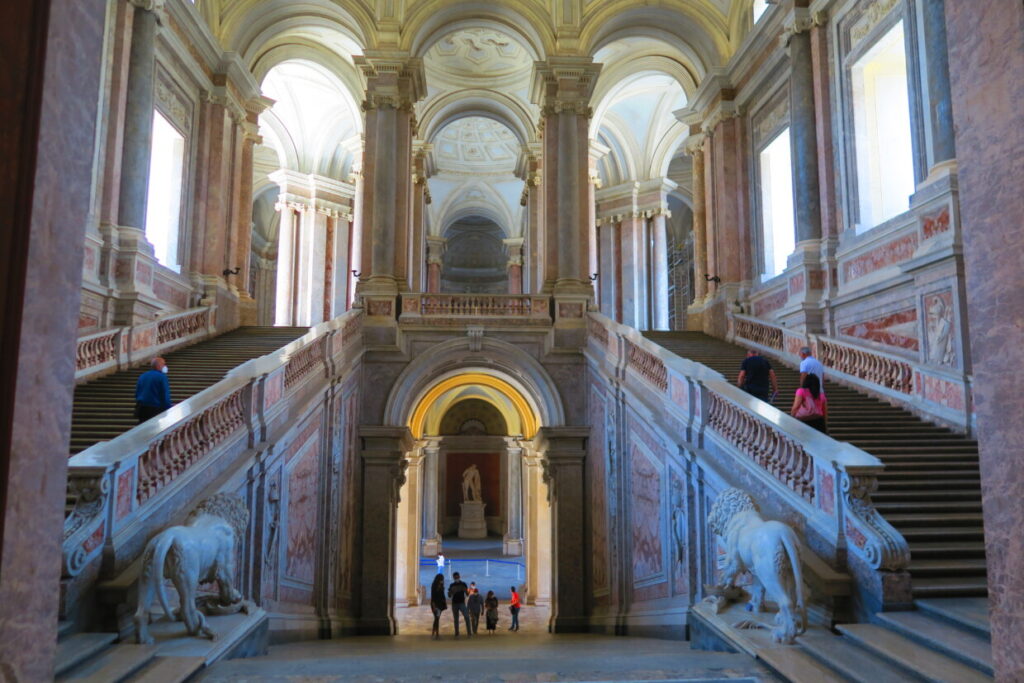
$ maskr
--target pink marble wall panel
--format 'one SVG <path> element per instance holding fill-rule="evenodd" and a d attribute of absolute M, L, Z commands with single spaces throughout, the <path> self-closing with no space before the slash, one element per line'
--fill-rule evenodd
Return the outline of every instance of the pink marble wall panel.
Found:
<path fill-rule="evenodd" d="M 845 528 L 846 534 L 849 540 L 853 542 L 856 547 L 860 548 L 864 548 L 867 540 L 863 533 L 847 519 L 846 521 Z"/>
<path fill-rule="evenodd" d="M 137 260 L 135 266 L 135 271 L 136 281 L 141 283 L 150 284 L 153 272 L 151 267 L 147 264 L 140 260 Z"/>
<path fill-rule="evenodd" d="M 605 454 L 606 441 L 605 430 L 606 410 L 606 400 L 603 392 L 598 385 L 591 385 L 591 397 L 589 405 L 591 436 L 588 440 L 588 460 L 590 468 L 590 506 L 593 586 L 594 591 L 605 590 L 609 587 L 607 544 L 607 496 Z"/>
<path fill-rule="evenodd" d="M 915 382 L 915 392 L 920 396 L 925 399 L 957 411 L 965 411 L 964 388 L 958 384 L 945 379 L 915 372 L 914 378 Z"/>
<path fill-rule="evenodd" d="M 78 327 L 80 331 L 84 328 L 97 327 L 99 322 L 98 318 L 93 315 L 79 313 Z"/>
<path fill-rule="evenodd" d="M 310 439 L 307 447 L 303 449 L 288 473 L 288 498 L 286 526 L 287 532 L 286 577 L 312 584 L 315 577 L 317 523 L 317 502 L 319 459 L 319 438 Z"/>
<path fill-rule="evenodd" d="M 96 270 L 97 258 L 96 249 L 90 246 L 86 246 L 83 253 L 83 272 L 93 274 Z"/>
<path fill-rule="evenodd" d="M 583 304 L 579 303 L 565 303 L 563 302 L 558 304 L 558 318 L 583 318 Z"/>
<path fill-rule="evenodd" d="M 263 405 L 264 411 L 268 410 L 280 400 L 283 395 L 284 387 L 284 380 L 285 374 L 283 369 L 268 376 L 265 381 L 264 390 L 264 398 Z"/>
<path fill-rule="evenodd" d="M 82 549 L 87 553 L 91 552 L 102 544 L 105 536 L 105 522 L 102 522 L 96 529 L 92 535 L 83 542 Z"/>
<path fill-rule="evenodd" d="M 279 554 L 281 527 L 281 498 L 282 468 L 278 467 L 268 475 L 267 480 L 266 507 L 264 535 L 265 540 L 262 581 L 262 595 L 264 599 L 271 600 L 276 599 L 277 593 L 277 581 L 279 570 Z"/>
<path fill-rule="evenodd" d="M 188 301 L 188 293 L 177 288 L 159 278 L 154 278 L 152 285 L 152 289 L 155 295 L 160 299 L 172 305 L 183 309 L 187 307 Z"/>
<path fill-rule="evenodd" d="M 816 486 L 817 500 L 818 507 L 828 514 L 833 514 L 835 509 L 835 493 L 834 478 L 833 474 L 827 471 L 818 469 L 818 481 Z"/>
<path fill-rule="evenodd" d="M 921 227 L 923 238 L 927 240 L 937 235 L 948 231 L 950 227 L 950 216 L 948 206 L 936 213 L 921 217 Z"/>
<path fill-rule="evenodd" d="M 805 291 L 805 277 L 803 273 L 798 273 L 789 279 L 789 295 L 792 296 L 801 293 Z"/>
<path fill-rule="evenodd" d="M 684 411 L 688 409 L 689 401 L 688 393 L 690 388 L 686 382 L 675 376 L 670 376 L 670 394 L 673 402 Z"/>
<path fill-rule="evenodd" d="M 116 493 L 115 519 L 120 520 L 129 514 L 132 508 L 133 492 L 133 486 L 135 478 L 135 468 L 131 467 L 118 475 Z"/>
<path fill-rule="evenodd" d="M 783 289 L 758 299 L 753 302 L 753 312 L 755 317 L 761 317 L 767 314 L 783 307 L 787 302 L 789 298 L 789 293 L 788 289 Z"/>
<path fill-rule="evenodd" d="M 671 504 L 670 509 L 670 556 L 673 568 L 673 592 L 677 595 L 686 595 L 689 591 L 689 581 L 686 558 L 686 548 L 688 539 L 687 530 L 685 490 L 684 480 L 674 468 L 670 473 Z"/>
<path fill-rule="evenodd" d="M 357 430 L 359 410 L 359 395 L 353 391 L 342 403 L 343 439 L 345 451 L 342 456 L 341 473 L 341 523 L 340 527 L 342 556 L 338 586 L 339 600 L 342 606 L 349 606 L 354 598 L 353 567 L 351 561 L 355 554 L 356 529 L 358 504 L 356 481 L 359 459 Z"/>
<path fill-rule="evenodd" d="M 155 343 L 155 326 L 142 329 L 137 329 L 131 333 L 131 343 L 133 351 L 138 351 L 145 348 L 152 347 Z"/>
<path fill-rule="evenodd" d="M 888 266 L 904 261 L 912 256 L 918 245 L 918 237 L 916 233 L 912 233 L 882 245 L 870 251 L 843 263 L 842 268 L 844 281 L 848 282 L 864 276 Z"/>
<path fill-rule="evenodd" d="M 808 277 L 809 289 L 814 290 L 820 290 L 825 288 L 826 282 L 826 274 L 824 270 L 812 270 L 808 272 Z"/>
<path fill-rule="evenodd" d="M 877 342 L 892 347 L 915 351 L 919 350 L 920 344 L 917 320 L 918 316 L 916 308 L 911 308 L 883 315 L 877 318 L 838 327 L 841 335 Z"/>
<path fill-rule="evenodd" d="M 634 444 L 630 450 L 631 480 L 633 567 L 633 578 L 636 583 L 660 574 L 663 570 L 661 529 L 662 525 L 661 477 L 660 471 L 651 458 L 639 445 Z"/>

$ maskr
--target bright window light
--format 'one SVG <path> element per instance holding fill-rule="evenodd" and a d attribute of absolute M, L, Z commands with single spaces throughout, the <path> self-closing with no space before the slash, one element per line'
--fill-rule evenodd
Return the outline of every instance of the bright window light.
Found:
<path fill-rule="evenodd" d="M 755 24 L 759 21 L 769 7 L 767 0 L 754 0 L 752 7 L 752 17 Z"/>
<path fill-rule="evenodd" d="M 904 44 L 904 28 L 901 20 L 872 46 L 853 66 L 851 71 L 859 211 L 858 231 L 869 229 L 907 210 L 910 196 L 915 188 L 908 94 L 906 55 Z"/>
<path fill-rule="evenodd" d="M 763 279 L 768 279 L 785 271 L 788 256 L 795 250 L 795 227 L 790 137 L 787 127 L 769 143 L 760 154 L 761 205 L 764 253 L 764 268 Z"/>
<path fill-rule="evenodd" d="M 159 111 L 154 116 L 145 232 L 148 241 L 154 246 L 156 259 L 163 265 L 180 273 L 181 266 L 178 251 L 184 156 L 184 138 Z"/>

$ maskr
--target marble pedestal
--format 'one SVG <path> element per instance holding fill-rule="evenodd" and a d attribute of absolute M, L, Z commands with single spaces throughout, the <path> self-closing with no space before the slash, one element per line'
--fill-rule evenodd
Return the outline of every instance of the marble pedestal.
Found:
<path fill-rule="evenodd" d="M 487 537 L 487 527 L 484 512 L 485 504 L 481 502 L 470 501 L 459 504 L 461 508 L 461 513 L 458 531 L 458 537 L 462 538 L 479 539 Z"/>

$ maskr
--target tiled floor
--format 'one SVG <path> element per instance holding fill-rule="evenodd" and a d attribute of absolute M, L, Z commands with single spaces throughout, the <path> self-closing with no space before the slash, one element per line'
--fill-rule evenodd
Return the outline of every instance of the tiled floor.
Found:
<path fill-rule="evenodd" d="M 512 622 L 507 601 L 502 601 L 499 611 L 498 627 L 494 634 L 488 635 L 485 628 L 485 620 L 481 614 L 478 636 L 494 638 L 500 636 L 517 637 L 529 634 L 547 634 L 550 611 L 547 606 L 523 606 L 519 614 L 520 628 L 519 632 L 511 632 L 507 630 Z M 433 617 L 428 606 L 395 609 L 399 635 L 430 636 Z M 441 615 L 440 632 L 444 639 L 454 639 L 454 622 L 451 607 Z M 460 625 L 460 633 L 464 633 L 463 625 Z"/>
<path fill-rule="evenodd" d="M 324 683 L 329 682 L 382 683 L 392 681 L 423 681 L 453 683 L 519 683 L 549 681 L 685 681 L 689 683 L 717 681 L 774 681 L 761 666 L 745 655 L 691 651 L 687 642 L 643 638 L 590 635 L 554 635 L 503 631 L 495 635 L 456 640 L 450 635 L 439 641 L 432 641 L 428 635 L 409 635 L 393 637 L 358 637 L 327 641 L 304 642 L 272 647 L 269 656 L 225 661 L 213 666 L 198 679 L 208 683 L 256 681 L 272 683 Z"/>

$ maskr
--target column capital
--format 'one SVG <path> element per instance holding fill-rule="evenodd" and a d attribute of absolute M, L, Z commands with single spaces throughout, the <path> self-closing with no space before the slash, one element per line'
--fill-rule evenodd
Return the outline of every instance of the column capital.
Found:
<path fill-rule="evenodd" d="M 706 138 L 706 135 L 701 132 L 692 133 L 685 139 L 683 144 L 685 152 L 690 156 L 703 155 L 703 149 Z"/>
<path fill-rule="evenodd" d="M 165 0 L 128 0 L 129 4 L 138 9 L 152 12 L 161 10 L 164 8 Z"/>
<path fill-rule="evenodd" d="M 588 117 L 592 115 L 590 100 L 597 78 L 602 66 L 586 56 L 562 56 L 550 58 L 546 61 L 535 62 L 531 90 L 531 101 L 541 107 L 542 117 L 567 111 Z"/>
<path fill-rule="evenodd" d="M 365 79 L 366 85 L 366 98 L 362 104 L 364 110 L 383 108 L 390 108 L 411 111 L 414 104 L 424 97 L 426 93 L 424 65 L 421 59 L 412 57 L 403 52 L 384 50 L 368 50 L 365 54 L 355 56 L 354 61 Z"/>
<path fill-rule="evenodd" d="M 812 11 L 808 8 L 792 7 L 783 22 L 784 28 L 779 40 L 782 47 L 787 48 L 793 36 L 810 31 L 813 27 L 822 25 L 827 22 L 827 14 L 822 11 Z"/>

